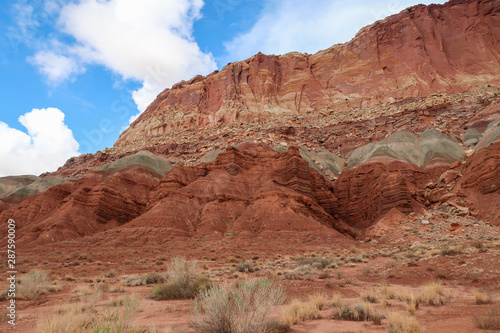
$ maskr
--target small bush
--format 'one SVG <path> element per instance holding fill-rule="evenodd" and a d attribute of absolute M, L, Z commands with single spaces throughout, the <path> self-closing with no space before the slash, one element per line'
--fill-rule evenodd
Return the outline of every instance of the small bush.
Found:
<path fill-rule="evenodd" d="M 237 271 L 245 273 L 246 272 L 250 273 L 255 271 L 255 269 L 252 261 L 245 261 L 245 262 L 237 264 L 236 269 Z"/>
<path fill-rule="evenodd" d="M 172 259 L 168 269 L 169 283 L 158 285 L 153 288 L 151 298 L 158 300 L 168 300 L 191 299 L 195 298 L 199 292 L 208 288 L 209 286 L 209 278 L 202 276 L 198 277 L 196 274 L 196 269 L 197 263 L 195 262 L 187 263 L 185 258 L 177 257 Z"/>
<path fill-rule="evenodd" d="M 196 278 L 197 261 L 187 262 L 185 258 L 181 257 L 176 257 L 171 260 L 171 262 L 168 266 L 168 270 L 167 272 L 170 282 L 174 283 L 177 282 L 184 282 L 192 280 Z"/>
<path fill-rule="evenodd" d="M 343 297 L 339 294 L 334 294 L 330 303 L 330 304 L 332 307 L 341 308 L 343 307 L 344 303 Z"/>
<path fill-rule="evenodd" d="M 298 260 L 298 266 L 311 266 L 317 268 L 325 268 L 331 264 L 333 260 L 328 258 L 310 257 L 303 257 Z"/>
<path fill-rule="evenodd" d="M 112 308 L 105 311 L 99 311 L 99 313 L 94 316 L 92 326 L 94 333 L 131 332 L 131 324 L 132 318 L 136 312 L 140 301 L 139 297 L 135 295 L 126 296 L 116 299 L 111 302 Z"/>
<path fill-rule="evenodd" d="M 364 301 L 371 303 L 378 303 L 379 299 L 379 297 L 376 291 L 372 290 L 369 291 L 361 295 L 361 299 Z"/>
<path fill-rule="evenodd" d="M 324 295 L 320 294 L 315 294 L 311 296 L 309 298 L 312 305 L 316 308 L 321 311 L 326 305 L 327 301 Z"/>
<path fill-rule="evenodd" d="M 284 308 L 283 313 L 283 321 L 287 324 L 291 325 L 296 324 L 301 321 L 316 319 L 320 317 L 319 311 L 317 307 L 311 304 L 303 303 L 299 299 L 294 299 L 288 306 Z"/>
<path fill-rule="evenodd" d="M 412 316 L 394 312 L 387 315 L 387 333 L 418 333 L 422 332 L 421 327 L 416 318 Z"/>
<path fill-rule="evenodd" d="M 228 332 L 235 333 L 258 332 L 265 332 L 269 327 L 269 322 L 267 317 L 274 307 L 280 304 L 284 301 L 285 295 L 283 289 L 274 285 L 269 280 L 260 280 L 258 281 L 247 281 L 230 286 L 226 285 L 218 285 L 210 289 L 203 291 L 196 299 L 194 303 L 189 321 L 189 326 L 199 333 L 215 333 Z"/>
<path fill-rule="evenodd" d="M 432 281 L 422 286 L 420 293 L 420 299 L 421 301 L 430 305 L 444 305 L 444 293 L 442 283 L 441 281 Z"/>
<path fill-rule="evenodd" d="M 440 250 L 440 255 L 443 256 L 453 256 L 461 253 L 462 252 L 461 249 L 455 248 L 445 247 Z"/>
<path fill-rule="evenodd" d="M 475 326 L 480 329 L 487 330 L 500 330 L 500 309 L 496 308 L 490 308 L 485 315 L 479 316 L 475 316 L 474 319 Z"/>
<path fill-rule="evenodd" d="M 371 304 L 367 302 L 362 302 L 354 304 L 352 307 L 347 306 L 343 306 L 337 310 L 337 314 L 333 317 L 344 320 L 353 321 L 373 321 L 375 325 L 380 325 L 382 320 L 384 317 L 380 312 L 373 308 Z"/>
<path fill-rule="evenodd" d="M 291 329 L 290 325 L 274 320 L 270 320 L 265 326 L 262 332 L 265 333 L 288 333 L 292 330 Z"/>
<path fill-rule="evenodd" d="M 147 274 L 145 277 L 145 284 L 154 284 L 165 283 L 166 281 L 166 279 L 164 275 L 156 272 L 154 272 Z"/>
<path fill-rule="evenodd" d="M 194 299 L 200 291 L 207 289 L 209 285 L 209 280 L 205 277 L 200 277 L 187 281 L 178 281 L 171 283 L 165 284 L 161 284 L 154 287 L 152 291 L 151 298 L 158 300 L 173 300 L 190 299 Z"/>
<path fill-rule="evenodd" d="M 493 303 L 492 302 L 490 296 L 476 289 L 474 289 L 474 295 L 476 304 L 480 305 Z"/>
<path fill-rule="evenodd" d="M 47 274 L 45 271 L 34 269 L 36 270 L 32 270 L 25 275 L 21 277 L 21 282 L 19 286 L 19 291 L 20 295 L 26 299 L 31 300 L 46 292 L 46 288 L 48 287 Z"/>

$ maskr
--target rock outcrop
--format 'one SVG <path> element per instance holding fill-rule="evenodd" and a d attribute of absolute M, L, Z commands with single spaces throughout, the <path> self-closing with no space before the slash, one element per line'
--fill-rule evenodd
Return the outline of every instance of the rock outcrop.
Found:
<path fill-rule="evenodd" d="M 292 148 L 285 152 L 279 153 L 267 146 L 248 143 L 220 154 L 213 162 L 193 167 L 174 167 L 165 177 L 146 165 L 125 163 L 138 158 L 122 160 L 103 170 L 94 172 L 79 180 L 69 181 L 26 199 L 14 209 L 5 211 L 0 218 L 14 218 L 19 228 L 19 243 L 42 244 L 91 235 L 119 226 L 125 232 L 130 229 L 133 234 L 141 234 L 141 230 L 154 231 L 155 236 L 164 240 L 173 235 L 188 236 L 223 236 L 229 233 L 240 236 L 267 236 L 279 235 L 290 237 L 306 233 L 325 238 L 346 238 L 342 234 L 350 235 L 351 229 L 340 221 L 335 220 L 332 215 L 335 203 L 331 184 L 301 158 L 298 148 Z"/>
<path fill-rule="evenodd" d="M 399 221 L 419 222 L 405 217 L 433 210 L 440 216 L 473 216 L 498 225 L 500 220 L 500 2 L 493 0 L 453 0 L 444 5 L 416 6 L 361 30 L 352 41 L 311 55 L 295 53 L 277 56 L 259 54 L 204 77 L 199 76 L 165 90 L 119 138 L 114 148 L 73 158 L 56 172 L 36 177 L 0 181 L 0 196 L 10 195 L 0 200 L 0 219 L 14 218 L 20 229 L 18 243 L 23 244 L 42 244 L 88 236 L 87 241 L 129 244 L 162 243 L 176 237 L 303 237 L 307 235 L 325 241 L 345 240 L 355 235 L 378 239 L 388 230 L 396 230 Z"/>

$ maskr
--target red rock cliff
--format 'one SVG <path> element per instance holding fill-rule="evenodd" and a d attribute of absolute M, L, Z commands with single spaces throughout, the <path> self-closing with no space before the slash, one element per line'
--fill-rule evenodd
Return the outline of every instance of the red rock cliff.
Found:
<path fill-rule="evenodd" d="M 362 29 L 353 40 L 345 44 L 337 45 L 314 54 L 289 53 L 281 56 L 258 54 L 247 60 L 227 65 L 219 72 L 214 72 L 206 77 L 198 76 L 187 82 L 183 81 L 162 92 L 141 116 L 119 138 L 114 147 L 130 150 L 146 146 L 150 137 L 167 136 L 171 131 L 202 128 L 238 121 L 248 122 L 275 121 L 279 122 L 301 114 L 312 113 L 342 113 L 354 107 L 396 102 L 411 97 L 423 97 L 437 92 L 460 93 L 472 88 L 500 81 L 500 2 L 496 0 L 455 0 L 442 5 L 416 6 Z"/>

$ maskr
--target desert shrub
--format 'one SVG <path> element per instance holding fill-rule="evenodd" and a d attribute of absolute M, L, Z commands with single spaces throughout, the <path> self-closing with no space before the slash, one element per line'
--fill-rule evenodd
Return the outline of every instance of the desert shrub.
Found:
<path fill-rule="evenodd" d="M 474 241 L 470 244 L 471 246 L 476 248 L 479 249 L 483 249 L 484 247 L 484 245 L 482 241 L 478 240 L 477 240 L 475 241 Z"/>
<path fill-rule="evenodd" d="M 332 297 L 330 304 L 330 306 L 338 308 L 342 308 L 344 304 L 344 301 L 342 295 L 338 294 L 334 294 Z"/>
<path fill-rule="evenodd" d="M 172 259 L 167 272 L 169 278 L 168 283 L 155 286 L 152 291 L 151 297 L 156 300 L 190 299 L 195 298 L 199 291 L 207 289 L 209 285 L 209 279 L 206 277 L 196 275 L 197 262 L 187 262 L 183 257 L 177 257 Z"/>
<path fill-rule="evenodd" d="M 294 299 L 289 305 L 284 308 L 283 313 L 283 321 L 287 324 L 291 325 L 296 324 L 301 321 L 316 319 L 320 317 L 319 309 L 311 303 L 304 303 L 297 299 Z"/>
<path fill-rule="evenodd" d="M 21 296 L 29 300 L 33 300 L 34 299 L 45 292 L 48 285 L 47 277 L 49 277 L 45 271 L 35 269 L 30 271 L 25 275 L 21 277 L 21 282 L 19 286 L 19 292 Z"/>
<path fill-rule="evenodd" d="M 256 281 L 246 281 L 229 286 L 225 284 L 217 285 L 200 293 L 194 302 L 189 321 L 190 326 L 195 332 L 206 333 L 218 333 L 222 332 L 235 333 L 242 333 L 261 332 L 268 328 L 269 322 L 267 317 L 273 308 L 284 301 L 285 294 L 282 288 L 273 284 L 269 281 L 265 279 Z"/>
<path fill-rule="evenodd" d="M 245 261 L 245 262 L 237 264 L 236 266 L 236 270 L 240 272 L 250 272 L 250 273 L 255 271 L 255 269 L 252 261 Z"/>
<path fill-rule="evenodd" d="M 298 266 L 311 266 L 317 268 L 324 268 L 328 266 L 332 263 L 333 260 L 328 258 L 312 257 L 303 257 L 298 260 Z"/>
<path fill-rule="evenodd" d="M 112 308 L 109 308 L 105 311 L 101 311 L 93 316 L 93 321 L 92 328 L 95 333 L 112 333 L 129 332 L 131 329 L 131 322 L 132 318 L 136 312 L 140 301 L 139 297 L 135 295 L 123 296 L 111 302 Z"/>
<path fill-rule="evenodd" d="M 309 299 L 312 305 L 319 310 L 322 310 L 326 305 L 327 301 L 324 295 L 322 294 L 314 294 L 309 297 Z"/>
<path fill-rule="evenodd" d="M 432 281 L 422 286 L 420 292 L 420 296 L 419 297 L 421 301 L 430 305 L 444 305 L 444 292 L 443 287 L 441 281 Z"/>
<path fill-rule="evenodd" d="M 171 262 L 168 266 L 167 274 L 170 282 L 186 282 L 195 279 L 197 266 L 197 261 L 187 262 L 184 257 L 176 257 L 172 259 L 171 258 Z"/>
<path fill-rule="evenodd" d="M 264 333 L 288 333 L 292 330 L 291 329 L 290 325 L 274 320 L 270 320 L 265 326 L 263 330 L 261 331 Z"/>
<path fill-rule="evenodd" d="M 419 333 L 422 331 L 420 325 L 415 317 L 397 312 L 393 312 L 387 315 L 387 333 Z"/>
<path fill-rule="evenodd" d="M 125 275 L 120 277 L 120 280 L 123 285 L 126 286 L 132 287 L 145 285 L 146 283 L 146 277 L 147 276 L 143 275 L 133 274 L 135 275 Z"/>
<path fill-rule="evenodd" d="M 484 304 L 488 304 L 492 303 L 492 301 L 488 294 L 482 292 L 476 289 L 473 290 L 476 304 L 480 305 Z"/>
<path fill-rule="evenodd" d="M 372 290 L 368 291 L 361 295 L 361 299 L 364 301 L 371 303 L 378 303 L 379 299 L 379 296 L 376 291 Z"/>
<path fill-rule="evenodd" d="M 374 309 L 370 303 L 366 302 L 360 302 L 350 306 L 343 306 L 337 309 L 337 313 L 333 316 L 338 319 L 352 321 L 373 321 L 376 325 L 380 325 L 382 320 L 384 317 L 378 310 Z"/>
<path fill-rule="evenodd" d="M 364 259 L 362 255 L 353 255 L 355 256 L 351 256 L 347 258 L 347 261 L 350 262 L 355 263 L 359 263 L 364 262 Z"/>
<path fill-rule="evenodd" d="M 500 309 L 496 308 L 491 308 L 483 315 L 475 316 L 474 319 L 475 326 L 480 329 L 487 330 L 500 330 Z"/>
<path fill-rule="evenodd" d="M 166 281 L 164 274 L 162 274 L 155 272 L 151 272 L 145 276 L 145 281 L 144 279 L 145 284 L 154 284 L 165 283 Z"/>
<path fill-rule="evenodd" d="M 37 331 L 43 333 L 58 333 L 63 332 L 82 333 L 91 331 L 93 320 L 92 313 L 88 307 L 82 306 L 82 304 L 73 304 L 69 305 L 66 305 L 64 310 L 57 311 L 53 314 L 46 317 L 37 324 Z"/>
<path fill-rule="evenodd" d="M 459 248 L 455 248 L 445 247 L 440 250 L 440 255 L 443 256 L 451 256 L 456 255 L 461 253 L 463 251 Z"/>
<path fill-rule="evenodd" d="M 189 279 L 191 280 L 181 281 L 175 281 L 170 283 L 157 285 L 153 288 L 152 293 L 150 297 L 156 300 L 170 300 L 191 299 L 195 298 L 199 292 L 208 288 L 209 286 L 209 279 L 203 275 L 199 277 Z"/>

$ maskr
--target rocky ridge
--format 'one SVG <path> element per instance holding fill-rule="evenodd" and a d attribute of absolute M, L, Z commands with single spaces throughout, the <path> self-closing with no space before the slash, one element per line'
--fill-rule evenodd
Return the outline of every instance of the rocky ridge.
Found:
<path fill-rule="evenodd" d="M 117 235 L 112 244 L 164 243 L 173 237 L 211 237 L 292 238 L 307 235 L 329 242 L 356 238 L 377 239 L 382 233 L 399 235 L 399 223 L 414 222 L 414 216 L 441 216 L 443 223 L 492 225 L 490 233 L 500 224 L 500 55 L 500 4 L 490 0 L 454 0 L 444 5 L 416 6 L 364 29 L 350 42 L 310 55 L 294 53 L 281 56 L 257 55 L 245 61 L 228 65 L 220 72 L 181 83 L 164 91 L 118 140 L 114 148 L 70 159 L 55 173 L 43 175 L 43 179 L 74 178 L 12 204 L 0 198 L 0 218 L 15 218 L 21 230 L 19 242 L 25 244 L 42 244 L 80 238 L 92 243 L 102 242 L 104 235 Z"/>

